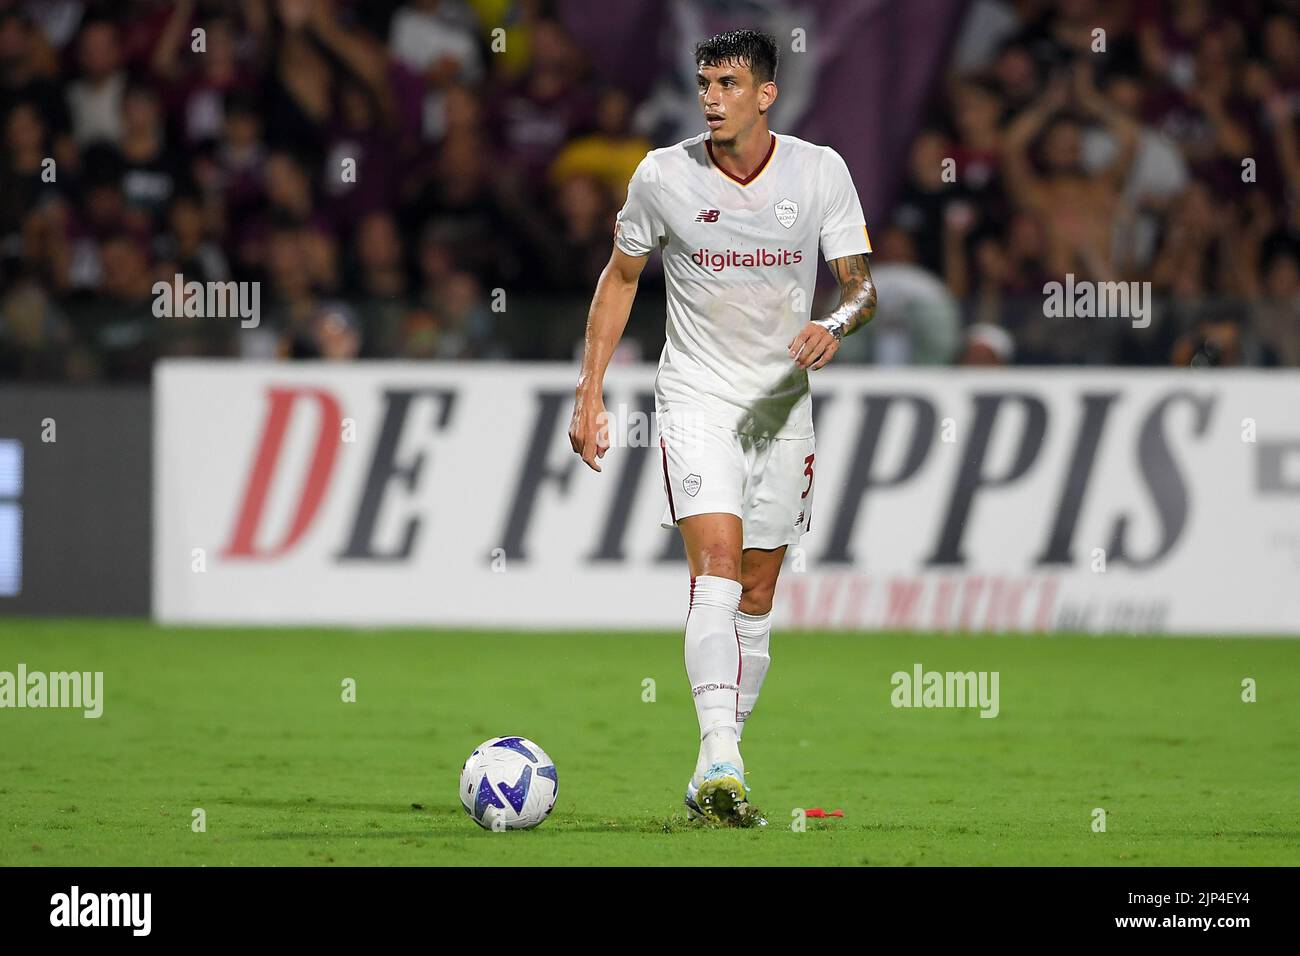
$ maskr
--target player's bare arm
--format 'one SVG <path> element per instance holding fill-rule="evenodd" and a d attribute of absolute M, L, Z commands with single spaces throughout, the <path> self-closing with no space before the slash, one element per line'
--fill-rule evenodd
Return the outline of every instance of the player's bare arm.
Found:
<path fill-rule="evenodd" d="M 1002 141 L 1002 171 L 1005 187 L 1011 197 L 1020 205 L 1045 215 L 1050 215 L 1051 208 L 1050 194 L 1043 176 L 1036 170 L 1029 156 L 1030 143 L 1042 132 L 1052 117 L 1069 104 L 1069 83 L 1063 74 L 1057 74 L 1050 82 L 1042 95 L 1009 123 Z"/>
<path fill-rule="evenodd" d="M 840 287 L 840 300 L 836 308 L 824 318 L 810 321 L 789 345 L 790 354 L 800 368 L 813 370 L 821 368 L 831 360 L 838 350 L 841 339 L 866 325 L 874 315 L 877 303 L 877 292 L 871 277 L 866 254 L 855 254 L 831 260 L 828 264 Z"/>
<path fill-rule="evenodd" d="M 575 394 L 575 402 L 569 433 L 572 448 L 590 468 L 598 472 L 602 470 L 597 460 L 603 457 L 610 446 L 606 411 L 603 399 L 603 379 L 611 357 L 626 327 L 642 271 L 649 256 L 633 257 L 615 247 L 597 282 L 587 321 L 583 363 Z"/>

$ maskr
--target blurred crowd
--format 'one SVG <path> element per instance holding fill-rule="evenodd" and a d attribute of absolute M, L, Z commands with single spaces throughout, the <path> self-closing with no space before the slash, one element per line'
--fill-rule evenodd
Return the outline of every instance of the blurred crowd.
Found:
<path fill-rule="evenodd" d="M 652 143 L 630 132 L 631 101 L 620 88 L 593 83 L 580 50 L 543 3 L 524 0 L 114 0 L 0 0 L 0 124 L 5 140 L 0 179 L 0 378 L 146 379 L 156 355 L 451 358 L 529 357 L 546 338 L 523 336 L 524 349 L 512 349 L 505 298 L 589 293 L 609 253 L 612 222 L 632 172 Z M 195 317 L 157 318 L 152 288 L 178 274 L 187 282 L 260 282 L 259 326 Z"/>
<path fill-rule="evenodd" d="M 1300 365 L 1300 158 L 1296 130 L 1300 98 L 1300 4 L 1210 0 L 1053 0 L 974 0 L 959 33 L 950 74 L 911 149 L 906 184 L 885 228 L 877 227 L 872 265 L 880 283 L 881 312 L 872 338 L 853 344 L 856 352 L 879 361 L 900 353 L 911 360 L 979 364 Z M 1149 282 L 1154 305 L 1137 323 L 1110 318 L 1061 318 L 1044 315 L 1043 285 L 1069 276 L 1077 282 Z"/>
<path fill-rule="evenodd" d="M 0 0 L 0 379 L 145 380 L 157 355 L 273 357 L 571 358 L 630 175 L 655 140 L 625 89 L 599 78 L 544 0 Z M 845 342 L 842 359 L 884 363 L 1300 364 L 1300 35 L 1294 2 L 1180 0 L 975 0 L 968 7 L 947 74 L 912 146 L 905 179 L 889 217 L 871 225 L 881 306 L 877 323 Z M 1071 273 L 1079 281 L 1150 281 L 1155 298 L 1150 324 L 1046 317 L 1042 285 Z M 155 316 L 154 284 L 180 274 L 189 282 L 260 282 L 260 323 Z"/>

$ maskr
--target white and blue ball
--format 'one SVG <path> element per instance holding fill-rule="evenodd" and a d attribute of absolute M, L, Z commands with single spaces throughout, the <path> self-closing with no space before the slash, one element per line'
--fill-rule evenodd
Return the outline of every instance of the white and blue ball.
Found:
<path fill-rule="evenodd" d="M 484 829 L 528 829 L 538 826 L 553 809 L 558 791 L 558 776 L 554 762 L 536 743 L 519 736 L 493 737 L 475 749 L 464 764 L 460 779 L 460 799 L 465 811 Z"/>

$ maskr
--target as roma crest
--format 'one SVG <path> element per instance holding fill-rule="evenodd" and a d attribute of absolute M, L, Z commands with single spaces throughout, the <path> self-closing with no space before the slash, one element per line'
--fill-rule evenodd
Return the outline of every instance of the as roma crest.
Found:
<path fill-rule="evenodd" d="M 793 225 L 797 218 L 798 214 L 798 204 L 794 201 L 787 198 L 775 203 L 774 210 L 777 221 L 784 227 L 788 229 Z"/>

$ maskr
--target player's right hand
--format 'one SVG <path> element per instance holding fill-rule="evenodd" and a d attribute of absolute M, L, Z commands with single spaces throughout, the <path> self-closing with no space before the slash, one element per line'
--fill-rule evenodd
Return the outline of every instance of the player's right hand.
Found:
<path fill-rule="evenodd" d="M 592 470 L 598 472 L 602 470 L 597 460 L 604 457 L 610 446 L 608 430 L 608 415 L 602 397 L 597 393 L 596 397 L 590 398 L 580 395 L 576 398 L 569 433 L 572 448 Z"/>

